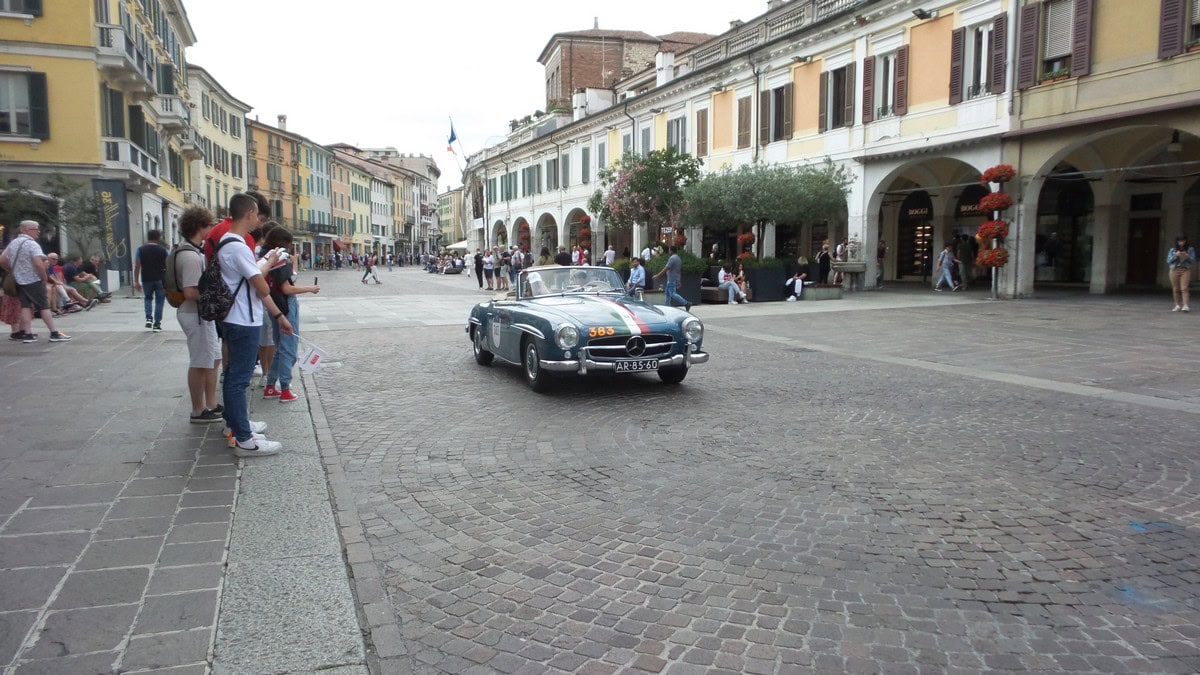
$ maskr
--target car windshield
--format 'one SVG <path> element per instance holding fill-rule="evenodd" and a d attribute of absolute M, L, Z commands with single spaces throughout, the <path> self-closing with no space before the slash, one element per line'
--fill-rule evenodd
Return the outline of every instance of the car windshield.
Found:
<path fill-rule="evenodd" d="M 578 292 L 602 292 L 623 289 L 622 277 L 614 270 L 606 267 L 563 267 L 541 268 L 522 272 L 520 280 L 521 297 L 533 297 Z"/>

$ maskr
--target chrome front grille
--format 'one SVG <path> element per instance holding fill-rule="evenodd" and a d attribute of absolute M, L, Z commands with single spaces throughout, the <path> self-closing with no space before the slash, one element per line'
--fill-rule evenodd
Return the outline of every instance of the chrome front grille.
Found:
<path fill-rule="evenodd" d="M 591 357 L 603 359 L 656 357 L 670 355 L 676 340 L 671 335 L 665 334 L 645 334 L 636 336 L 623 335 L 593 338 L 588 340 L 586 348 Z M 630 352 L 630 341 L 635 338 L 639 338 L 645 342 L 644 350 L 639 354 Z M 634 348 L 638 346 L 635 340 Z"/>

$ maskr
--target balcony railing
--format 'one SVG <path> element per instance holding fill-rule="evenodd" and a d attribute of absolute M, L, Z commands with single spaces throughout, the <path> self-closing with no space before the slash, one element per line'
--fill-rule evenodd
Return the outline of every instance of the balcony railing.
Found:
<path fill-rule="evenodd" d="M 337 235 L 337 226 L 329 224 L 308 223 L 306 228 L 308 232 L 318 234 Z"/>
<path fill-rule="evenodd" d="M 168 133 L 179 133 L 188 127 L 187 113 L 182 99 L 176 95 L 161 95 L 157 97 L 156 106 L 158 121 Z"/>
<path fill-rule="evenodd" d="M 100 67 L 113 73 L 125 88 L 125 92 L 135 99 L 148 98 L 156 93 L 155 81 L 156 77 L 154 62 L 139 50 L 131 37 L 127 34 L 122 26 L 109 24 L 97 24 L 98 63 Z"/>
<path fill-rule="evenodd" d="M 258 148 L 257 147 L 257 142 L 252 140 L 247 140 L 247 151 L 248 155 L 253 156 L 257 155 Z"/>
<path fill-rule="evenodd" d="M 283 162 L 284 157 L 282 149 L 270 146 L 268 148 L 268 158 L 273 161 Z"/>
<path fill-rule="evenodd" d="M 137 178 L 156 186 L 159 184 L 159 166 L 158 161 L 128 139 L 118 138 L 101 138 L 105 167 L 130 172 Z"/>
<path fill-rule="evenodd" d="M 274 180 L 269 180 L 269 190 L 272 192 L 282 193 L 284 190 L 284 185 L 282 181 Z"/>
<path fill-rule="evenodd" d="M 203 159 L 205 154 L 202 138 L 197 130 L 193 128 L 187 128 L 180 138 L 180 151 L 188 160 Z"/>
<path fill-rule="evenodd" d="M 819 20 L 838 13 L 862 3 L 866 0 L 817 0 L 816 5 L 816 19 Z"/>
<path fill-rule="evenodd" d="M 991 95 L 990 85 L 985 82 L 980 84 L 967 87 L 964 93 L 965 100 L 971 100 Z"/>

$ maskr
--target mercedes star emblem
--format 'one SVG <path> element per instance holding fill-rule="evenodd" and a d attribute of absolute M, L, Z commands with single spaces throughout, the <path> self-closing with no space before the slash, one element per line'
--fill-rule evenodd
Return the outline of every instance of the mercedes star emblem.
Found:
<path fill-rule="evenodd" d="M 633 336 L 627 341 L 626 346 L 627 352 L 630 356 L 637 357 L 643 355 L 646 349 L 646 341 L 640 336 Z"/>

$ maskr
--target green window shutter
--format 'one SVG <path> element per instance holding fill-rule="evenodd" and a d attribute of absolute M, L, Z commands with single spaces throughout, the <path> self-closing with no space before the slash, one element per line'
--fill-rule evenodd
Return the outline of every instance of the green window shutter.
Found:
<path fill-rule="evenodd" d="M 50 138 L 50 125 L 48 105 L 47 77 L 45 73 L 30 72 L 28 76 L 30 116 L 30 127 L 32 137 L 45 140 Z"/>
<path fill-rule="evenodd" d="M 24 13 L 39 17 L 43 15 L 42 0 L 24 0 Z"/>

